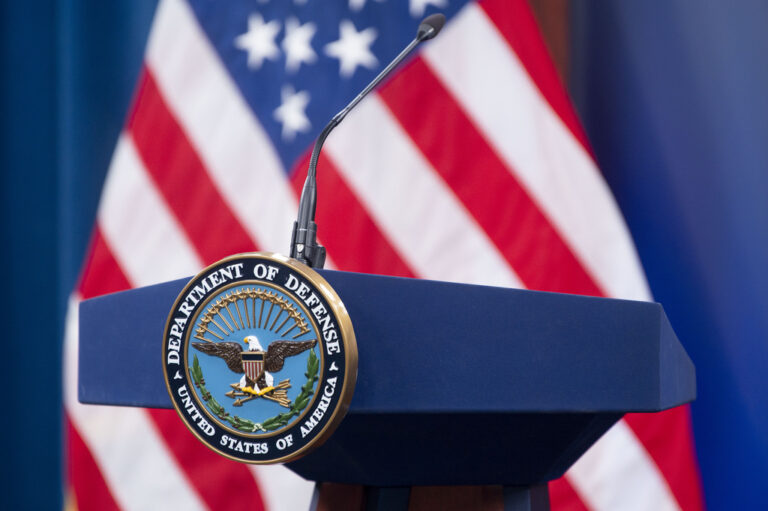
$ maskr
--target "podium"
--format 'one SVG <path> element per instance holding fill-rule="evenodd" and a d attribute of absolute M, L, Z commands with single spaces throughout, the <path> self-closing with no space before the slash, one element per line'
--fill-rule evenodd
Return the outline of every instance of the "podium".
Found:
<path fill-rule="evenodd" d="M 319 270 L 340 296 L 352 319 L 358 343 L 358 378 L 353 400 L 343 422 L 323 445 L 287 466 L 302 477 L 321 483 L 342 483 L 367 487 L 362 497 L 368 509 L 408 509 L 410 487 L 437 486 L 497 487 L 504 510 L 548 509 L 546 483 L 562 475 L 601 435 L 627 412 L 656 412 L 689 402 L 695 398 L 695 370 L 659 304 L 502 288 Z M 162 376 L 161 346 L 164 324 L 172 303 L 188 280 L 184 279 L 87 300 L 80 304 L 79 400 L 84 403 L 167 408 L 172 406 Z M 122 350 L 104 350 L 105 343 L 127 347 Z"/>

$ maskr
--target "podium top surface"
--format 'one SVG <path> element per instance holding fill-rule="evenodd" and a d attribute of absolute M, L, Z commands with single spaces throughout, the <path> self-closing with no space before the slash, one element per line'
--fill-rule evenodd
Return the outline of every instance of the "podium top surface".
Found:
<path fill-rule="evenodd" d="M 384 414 L 615 412 L 658 411 L 695 399 L 695 374 L 693 365 L 675 335 L 660 304 L 322 270 L 321 274 L 334 287 L 349 311 L 357 337 L 359 355 L 358 380 L 349 413 Z M 171 406 L 162 375 L 161 348 L 164 324 L 170 307 L 188 279 L 184 279 L 83 301 L 80 306 L 79 399 L 85 403 L 167 408 Z"/>

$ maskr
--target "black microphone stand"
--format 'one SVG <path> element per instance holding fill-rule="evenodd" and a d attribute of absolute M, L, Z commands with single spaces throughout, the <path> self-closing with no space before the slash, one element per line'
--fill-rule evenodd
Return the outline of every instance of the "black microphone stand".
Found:
<path fill-rule="evenodd" d="M 322 268 L 325 262 L 326 254 L 325 248 L 317 242 L 317 227 L 315 220 L 317 194 L 316 169 L 321 148 L 326 138 L 335 127 L 339 125 L 349 112 L 422 42 L 435 37 L 445 23 L 445 17 L 441 14 L 433 14 L 424 19 L 420 24 L 415 38 L 342 110 L 335 115 L 320 133 L 314 145 L 309 164 L 308 174 L 303 187 L 299 205 L 298 217 L 294 224 L 291 243 L 290 256 L 313 268 Z"/>

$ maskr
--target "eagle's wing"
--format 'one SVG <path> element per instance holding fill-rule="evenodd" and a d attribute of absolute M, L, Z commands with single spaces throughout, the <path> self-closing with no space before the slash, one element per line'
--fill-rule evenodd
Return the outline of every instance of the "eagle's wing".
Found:
<path fill-rule="evenodd" d="M 270 372 L 277 372 L 283 368 L 285 358 L 299 354 L 306 350 L 315 346 L 318 340 L 314 339 L 306 341 L 297 341 L 283 340 L 273 341 L 268 347 L 265 357 L 265 369 Z"/>
<path fill-rule="evenodd" d="M 238 343 L 232 342 L 209 343 L 207 342 L 193 342 L 191 346 L 206 354 L 216 356 L 224 359 L 229 369 L 236 373 L 244 373 L 241 356 L 242 349 Z"/>

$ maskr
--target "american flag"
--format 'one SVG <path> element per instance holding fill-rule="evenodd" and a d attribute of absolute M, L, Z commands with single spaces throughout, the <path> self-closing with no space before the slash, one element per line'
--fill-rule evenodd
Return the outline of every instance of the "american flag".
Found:
<path fill-rule="evenodd" d="M 162 0 L 156 13 L 133 106 L 117 145 L 101 198 L 93 239 L 81 281 L 72 298 L 66 336 L 66 392 L 69 503 L 75 509 L 303 509 L 308 505 L 313 486 L 282 467 L 251 467 L 212 454 L 187 431 L 173 411 L 81 405 L 77 400 L 77 302 L 84 298 L 192 275 L 209 263 L 236 252 L 264 250 L 286 253 L 312 143 L 319 130 L 413 37 L 420 18 L 439 9 L 448 17 L 447 27 L 351 113 L 329 138 L 319 163 L 318 236 L 329 252 L 326 267 L 353 271 L 644 300 L 651 296 L 625 223 L 594 161 L 584 133 L 551 62 L 526 0 L 293 0 Z M 697 510 L 702 506 L 687 406 L 654 415 L 629 415 L 608 432 L 566 475 L 550 485 L 552 509 Z"/>

